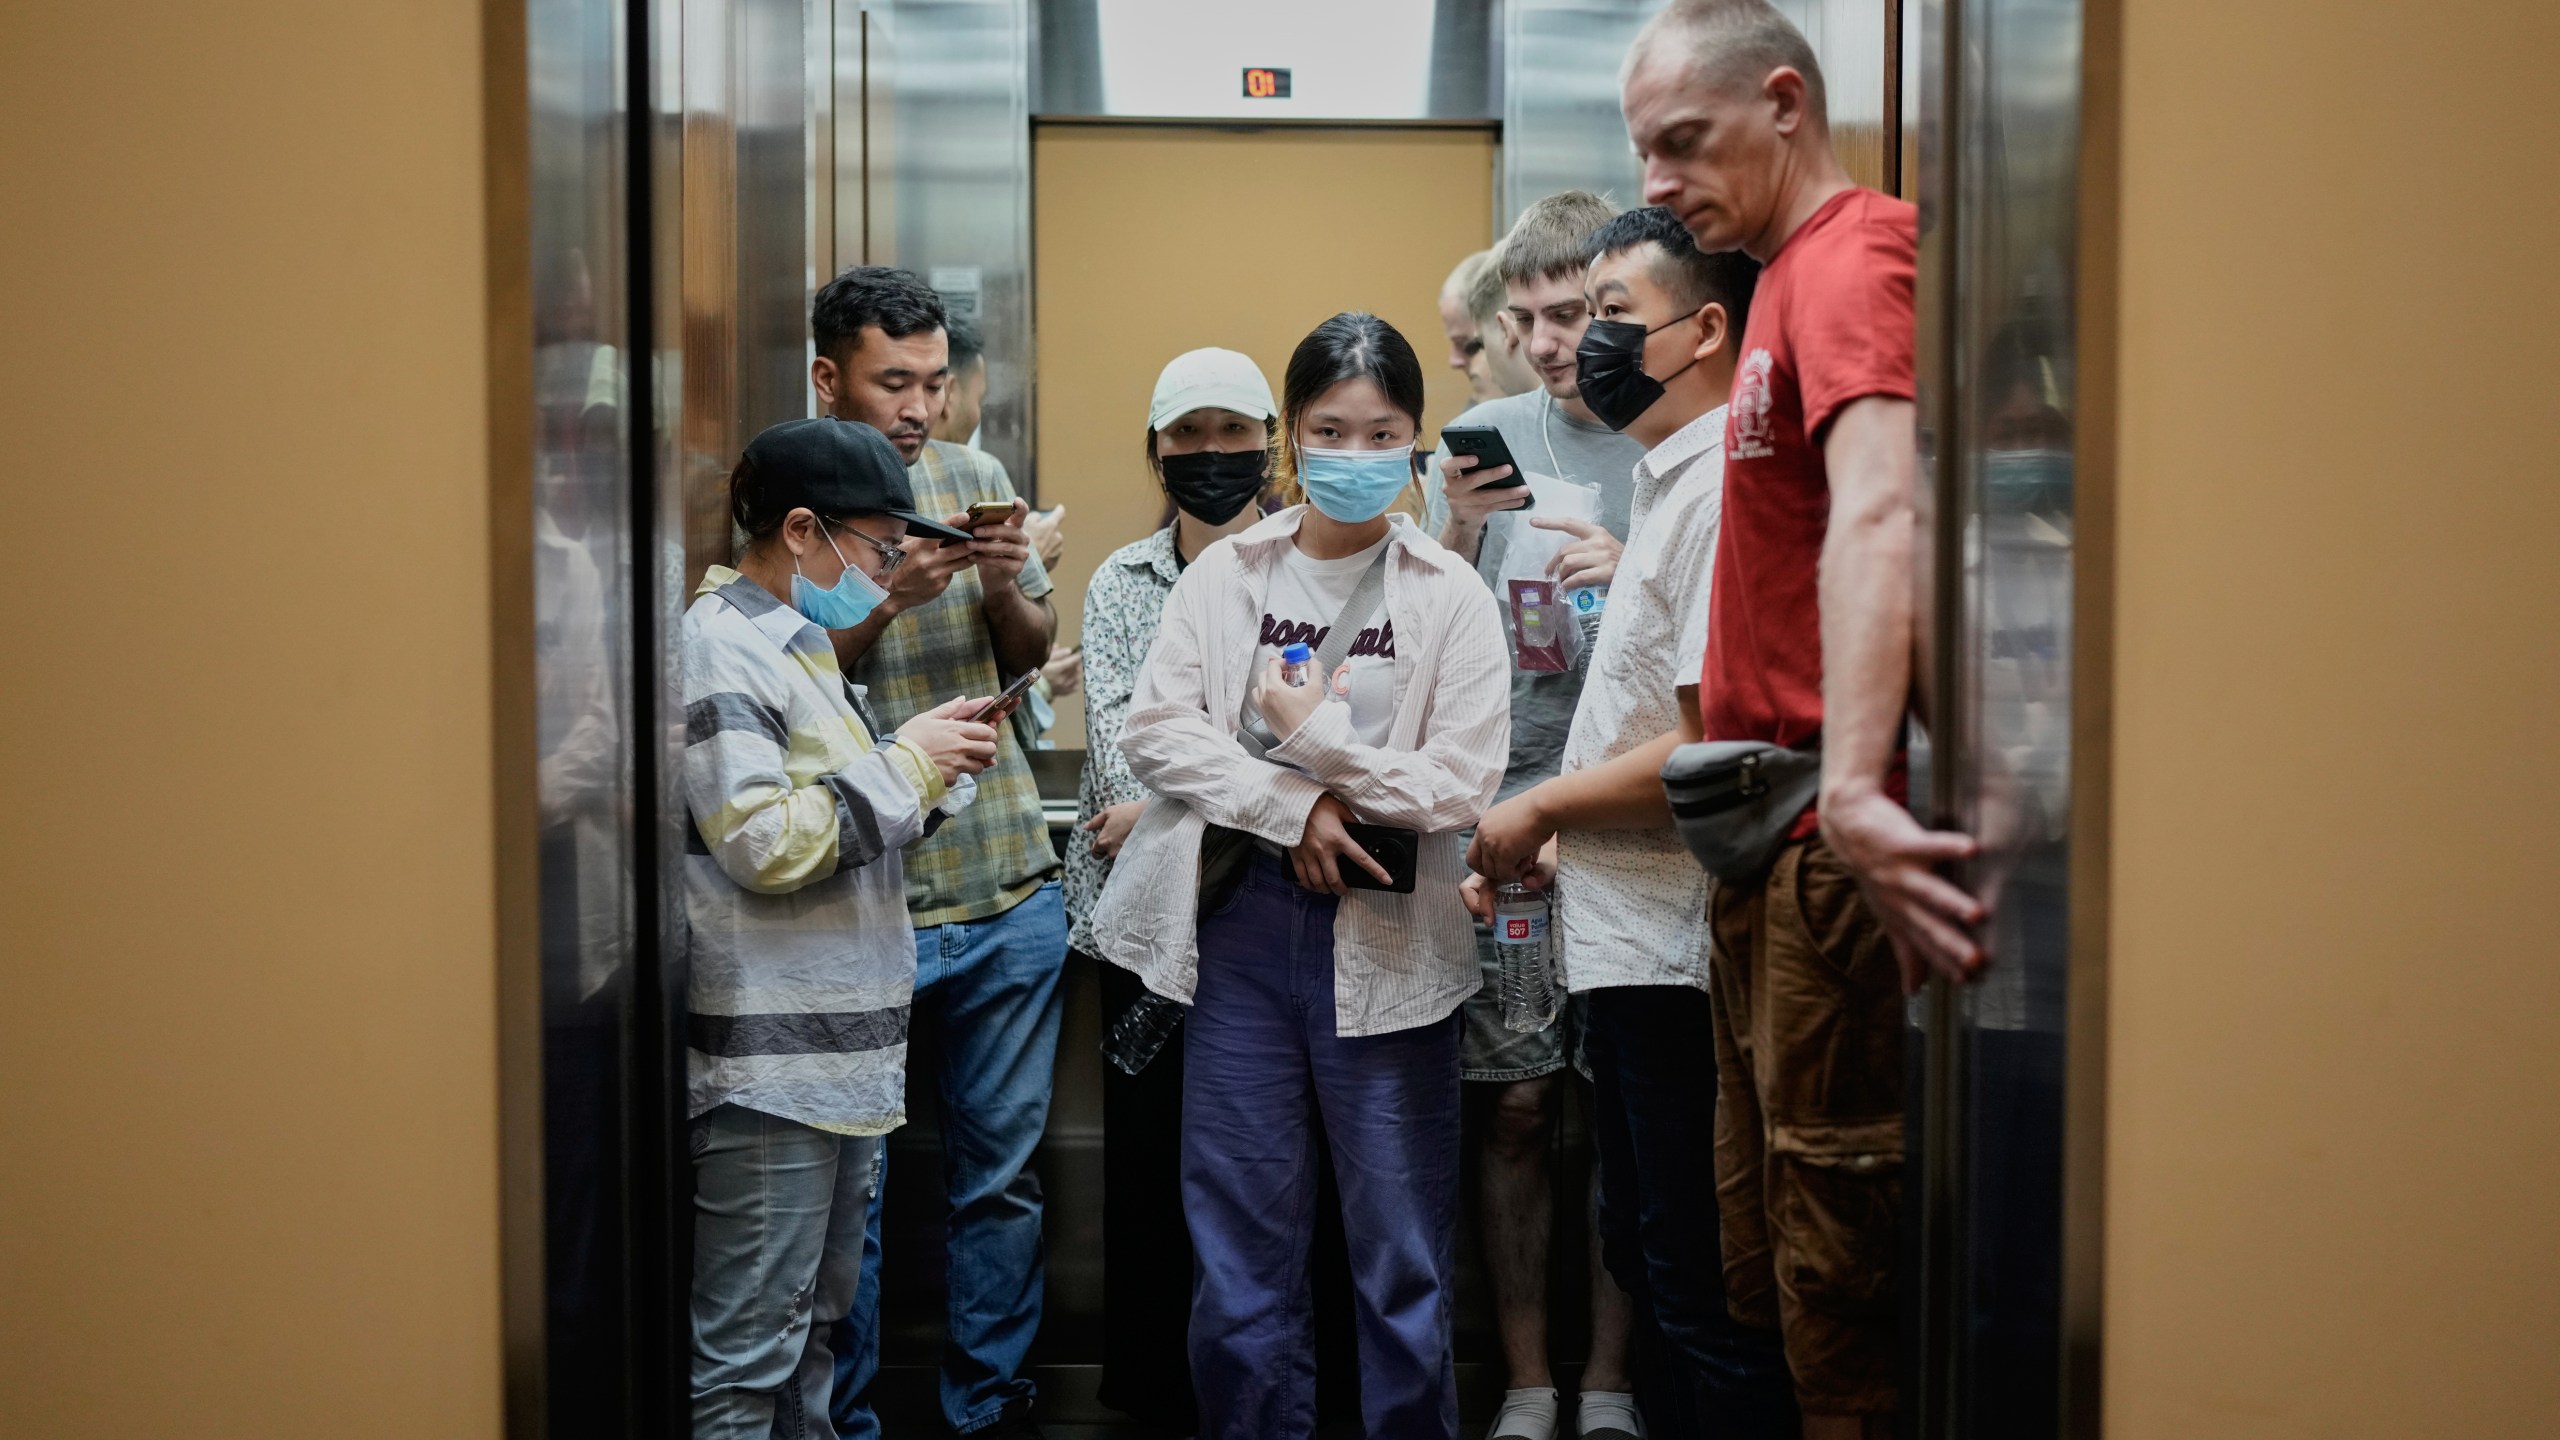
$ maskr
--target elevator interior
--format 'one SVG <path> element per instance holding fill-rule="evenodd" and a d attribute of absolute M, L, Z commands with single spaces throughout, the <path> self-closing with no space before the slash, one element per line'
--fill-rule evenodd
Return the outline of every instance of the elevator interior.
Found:
<path fill-rule="evenodd" d="M 1137 534 L 1110 528 L 1134 474 L 1094 469 L 1069 433 L 1088 423 L 1125 446 L 1137 423 L 1061 414 L 1048 397 L 1082 394 L 1078 277 L 1039 252 L 1073 233 L 1069 194 L 1046 187 L 1104 146 L 1377 144 L 1437 147 L 1482 176 L 1474 215 L 1364 214 L 1431 277 L 1492 240 L 1527 202 L 1571 185 L 1642 203 L 1616 101 L 1617 65 L 1653 0 L 1303 0 L 1287 5 L 1177 0 L 534 0 L 527 6 L 537 404 L 534 582 L 542 818 L 539 1023 L 510 1037 L 539 1051 L 540 1100 L 513 1109 L 510 1228 L 514 1434 L 681 1434 L 687 1181 L 681 1122 L 683 947 L 666 880 L 682 850 L 672 765 L 683 744 L 667 637 L 703 567 L 730 558 L 724 479 L 747 436 L 810 411 L 807 299 L 840 266 L 891 262 L 919 272 L 986 335 L 989 377 L 982 442 L 1037 504 L 1071 503 L 1063 636 L 1093 560 Z M 1788 0 L 1825 64 L 1838 143 L 1856 178 L 1923 202 L 1924 473 L 1934 476 L 1927 792 L 1941 812 L 1993 839 L 1977 882 L 1997 887 L 1992 981 L 1913 1005 L 1917 1226 L 1907 1251 L 1921 1427 L 1932 1436 L 2051 1435 L 2090 1407 L 2093 1319 L 2096 965 L 2072 837 L 2088 819 L 2098 735 L 2075 658 L 2075 305 L 2080 279 L 2080 0 Z M 1048 1315 L 1036 1358 L 1048 1417 L 1089 1421 L 1102 1298 L 1098 990 L 1074 974 L 1041 1173 L 1048 1200 Z M 919 1092 L 891 1145 L 882 1406 L 890 1417 L 925 1415 L 939 1328 L 939 1167 L 933 1097 Z M 1570 1100 L 1558 1161 L 1554 1351 L 1576 1354 L 1588 1148 Z M 1462 1387 L 1500 1385 L 1473 1266 L 1459 1297 Z M 1040 759 L 1054 829 L 1072 820 L 1077 752 Z M 1282 235 L 1305 217 L 1256 188 L 1242 214 Z M 1429 312 L 1430 290 L 1373 301 L 1349 282 L 1340 302 Z M 1251 68 L 1289 70 L 1287 97 L 1250 94 Z"/>

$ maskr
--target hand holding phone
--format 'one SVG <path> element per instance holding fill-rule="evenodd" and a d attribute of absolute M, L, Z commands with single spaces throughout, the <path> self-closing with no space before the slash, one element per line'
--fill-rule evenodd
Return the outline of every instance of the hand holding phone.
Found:
<path fill-rule="evenodd" d="M 1488 426 L 1453 426 L 1442 430 L 1441 441 L 1453 456 L 1467 456 L 1476 462 L 1469 472 L 1478 476 L 1478 488 L 1489 490 L 1518 490 L 1526 488 L 1526 480 L 1499 430 Z M 1490 472 L 1507 467 L 1508 474 L 1493 477 Z"/>
<path fill-rule="evenodd" d="M 1478 530 L 1490 515 L 1501 511 L 1528 509 L 1533 503 L 1532 493 L 1499 432 L 1487 427 L 1457 426 L 1442 431 L 1442 442 L 1450 452 L 1443 464 L 1443 490 L 1451 520 L 1462 531 Z"/>
<path fill-rule="evenodd" d="M 999 694 L 990 700 L 969 718 L 975 723 L 992 724 L 1009 712 L 1039 679 L 1040 671 L 1035 668 L 1019 676 Z"/>
<path fill-rule="evenodd" d="M 1017 584 L 1032 555 L 1030 538 L 1018 525 L 1022 502 L 1011 500 L 973 502 L 966 508 L 965 518 L 970 536 L 969 553 L 984 583 L 992 586 Z"/>
<path fill-rule="evenodd" d="M 1353 822 L 1344 826 L 1351 839 L 1389 875 L 1383 882 L 1361 866 L 1344 866 L 1339 871 L 1344 884 L 1350 888 L 1379 890 L 1399 894 L 1413 894 L 1417 878 L 1419 833 L 1410 829 Z"/>
<path fill-rule="evenodd" d="M 1394 884 L 1394 876 L 1351 837 L 1349 827 L 1358 825 L 1348 807 L 1329 793 L 1320 796 L 1308 814 L 1300 842 L 1288 852 L 1295 880 L 1306 889 L 1339 895 L 1351 888 L 1345 876 L 1353 870 L 1366 870 L 1370 888 L 1382 888 Z"/>
<path fill-rule="evenodd" d="M 897 736 L 923 752 L 935 767 L 946 786 L 963 776 L 978 774 L 994 763 L 999 753 L 997 735 L 991 728 L 963 713 L 964 707 L 975 708 L 964 696 L 914 717 L 898 729 Z"/>

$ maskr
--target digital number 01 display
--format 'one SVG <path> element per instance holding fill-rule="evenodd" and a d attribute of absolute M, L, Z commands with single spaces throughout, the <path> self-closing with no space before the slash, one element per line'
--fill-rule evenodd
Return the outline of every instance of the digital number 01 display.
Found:
<path fill-rule="evenodd" d="M 1246 98 L 1269 99 L 1285 99 L 1291 96 L 1291 70 L 1284 68 L 1247 67 L 1243 71 L 1243 94 Z"/>

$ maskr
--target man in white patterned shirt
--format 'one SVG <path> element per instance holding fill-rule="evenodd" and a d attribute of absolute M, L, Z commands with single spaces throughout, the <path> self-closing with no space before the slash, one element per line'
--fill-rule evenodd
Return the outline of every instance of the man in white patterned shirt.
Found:
<path fill-rule="evenodd" d="M 1713 1173 L 1714 1097 L 1706 878 L 1674 834 L 1658 776 L 1671 748 L 1699 736 L 1696 679 L 1705 644 L 1710 575 L 1721 511 L 1725 400 L 1758 266 L 1740 253 L 1701 255 L 1675 217 L 1658 208 L 1626 212 L 1594 236 L 1585 286 L 1593 320 L 1577 353 L 1581 394 L 1597 416 L 1649 447 L 1636 468 L 1630 533 L 1557 777 L 1504 801 L 1482 819 L 1471 855 L 1470 905 L 1484 905 L 1490 881 L 1528 875 L 1556 886 L 1564 981 L 1585 1005 L 1584 1052 L 1597 1092 L 1603 1258 L 1614 1277 L 1652 1313 L 1682 1372 L 1649 1418 L 1655 1435 L 1780 1436 L 1793 1431 L 1792 1390 L 1777 1335 L 1742 1328 L 1726 1312 Z"/>

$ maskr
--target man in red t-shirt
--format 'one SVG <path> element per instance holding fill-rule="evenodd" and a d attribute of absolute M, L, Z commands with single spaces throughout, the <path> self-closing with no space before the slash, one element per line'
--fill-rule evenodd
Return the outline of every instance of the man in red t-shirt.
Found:
<path fill-rule="evenodd" d="M 1979 965 L 1979 905 L 1932 870 L 1973 852 L 1968 837 L 1926 831 L 1901 803 L 1900 729 L 1909 700 L 1914 642 L 1914 207 L 1852 184 L 1830 150 L 1821 73 L 1803 36 L 1764 0 L 1675 0 L 1639 37 L 1621 95 L 1631 137 L 1645 165 L 1645 200 L 1678 214 L 1702 250 L 1741 249 L 1765 265 L 1742 340 L 1725 444 L 1725 489 L 1699 697 L 1705 737 L 1822 748 L 1821 796 L 1763 878 L 1715 891 L 1713 985 L 1719 1091 L 1717 1157 L 1728 1301 L 1740 1321 L 1781 1327 L 1808 1440 L 1887 1435 L 1897 1402 L 1896 1299 L 1903 1113 L 1901 997 L 1930 967 L 1962 979 Z"/>

